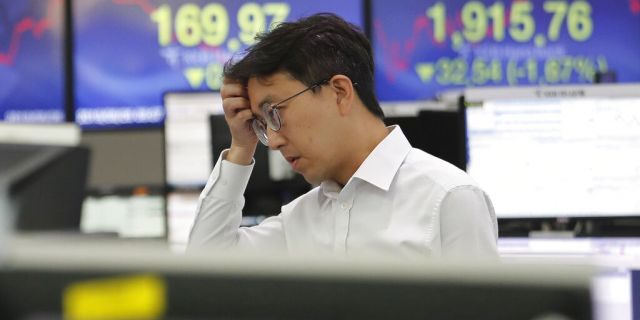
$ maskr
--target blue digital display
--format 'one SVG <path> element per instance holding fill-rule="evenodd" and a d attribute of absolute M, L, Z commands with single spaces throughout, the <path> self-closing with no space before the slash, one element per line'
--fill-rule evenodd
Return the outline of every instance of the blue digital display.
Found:
<path fill-rule="evenodd" d="M 161 125 L 164 118 L 162 103 L 163 94 L 168 91 L 214 91 L 220 89 L 222 68 L 227 60 L 253 43 L 255 34 L 280 21 L 290 21 L 319 12 L 332 12 L 359 26 L 363 25 L 363 11 L 360 1 L 326 0 L 322 1 L 223 1 L 113 0 L 83 0 L 74 2 L 73 8 L 74 22 L 74 61 L 76 121 L 85 129 L 104 129 L 130 127 L 151 127 Z"/>
<path fill-rule="evenodd" d="M 488 0 L 477 1 L 459 0 L 444 1 L 384 0 L 372 0 L 372 36 L 376 66 L 376 85 L 378 97 L 383 101 L 431 99 L 443 90 L 474 86 L 510 85 L 552 85 L 570 83 L 592 83 L 596 72 L 614 71 L 619 82 L 640 82 L 640 0 L 552 0 L 536 1 L 526 0 L 510 1 Z"/>
<path fill-rule="evenodd" d="M 633 320 L 640 320 L 640 270 L 631 270 L 631 305 L 632 313 Z"/>
<path fill-rule="evenodd" d="M 63 40 L 63 14 L 64 4 L 62 0 L 32 0 L 26 1 L 0 0 L 0 120 L 15 122 L 60 122 L 65 120 Z"/>

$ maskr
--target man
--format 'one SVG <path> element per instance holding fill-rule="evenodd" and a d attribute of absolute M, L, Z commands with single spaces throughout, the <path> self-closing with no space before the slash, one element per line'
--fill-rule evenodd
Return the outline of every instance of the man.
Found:
<path fill-rule="evenodd" d="M 190 247 L 212 244 L 222 247 L 271 249 L 291 253 L 336 253 L 348 255 L 378 253 L 406 256 L 481 255 L 496 256 L 497 222 L 490 200 L 463 171 L 446 162 L 417 149 L 412 148 L 399 127 L 385 127 L 383 113 L 374 95 L 373 82 L 373 59 L 369 42 L 357 28 L 332 14 L 319 14 L 291 23 L 283 23 L 270 32 L 262 35 L 241 60 L 226 64 L 224 84 L 221 90 L 225 115 L 232 136 L 231 147 L 222 153 L 201 195 L 196 220 L 190 236 Z M 319 186 L 284 206 L 280 214 L 267 219 L 253 228 L 240 228 L 244 192 L 253 166 L 253 156 L 259 141 L 271 148 L 280 151 L 294 169 L 312 184 Z"/>

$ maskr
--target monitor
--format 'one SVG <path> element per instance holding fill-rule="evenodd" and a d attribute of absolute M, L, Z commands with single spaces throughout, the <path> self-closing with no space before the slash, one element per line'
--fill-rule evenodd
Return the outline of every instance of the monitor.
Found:
<path fill-rule="evenodd" d="M 333 12 L 358 25 L 363 26 L 363 9 L 360 1 L 343 1 L 337 0 L 317 1 L 291 0 L 275 2 L 267 0 L 251 1 L 224 0 L 213 2 L 202 0 L 190 1 L 182 0 L 174 1 L 160 0 L 138 1 L 85 0 L 73 1 L 74 67 L 76 121 L 85 129 L 112 129 L 150 127 L 161 127 L 164 119 L 163 93 L 169 91 L 204 91 L 219 90 L 222 83 L 222 70 L 225 62 L 253 43 L 255 34 L 281 21 L 289 21 L 318 12 Z"/>
<path fill-rule="evenodd" d="M 640 268 L 636 267 L 636 269 L 631 272 L 631 309 L 632 307 L 631 313 L 633 316 L 633 320 L 637 320 L 640 316 Z"/>
<path fill-rule="evenodd" d="M 213 158 L 212 145 L 212 140 L 209 117 L 213 115 L 223 115 L 222 100 L 219 92 L 167 92 L 164 96 L 164 105 L 166 114 L 164 125 L 164 157 L 166 184 L 168 191 L 166 195 L 166 211 L 169 243 L 176 250 L 185 248 L 188 240 L 188 236 L 195 217 L 199 194 L 206 183 L 217 159 Z"/>
<path fill-rule="evenodd" d="M 385 123 L 388 125 L 398 124 L 413 147 L 420 149 L 430 154 L 446 161 L 454 165 L 463 170 L 466 168 L 466 136 L 464 114 L 459 108 L 452 109 L 431 109 L 417 110 L 417 114 L 405 114 L 393 113 L 385 118 Z"/>
<path fill-rule="evenodd" d="M 640 52 L 640 41 L 629 41 L 629 35 L 640 34 L 637 2 L 625 0 L 601 1 L 551 1 L 439 0 L 416 1 L 412 0 L 371 0 L 371 37 L 374 53 L 377 97 L 382 101 L 398 101 L 428 99 L 436 97 L 440 91 L 455 88 L 498 86 L 546 85 L 593 83 L 595 73 L 616 72 L 618 82 L 640 82 L 640 64 L 636 63 Z"/>
<path fill-rule="evenodd" d="M 104 236 L 117 236 L 121 238 L 156 239 L 165 240 L 167 235 L 167 222 L 165 205 L 166 201 L 164 192 L 145 187 L 138 187 L 133 190 L 124 190 L 110 191 L 105 194 L 99 194 L 92 192 L 86 197 L 83 203 L 80 231 L 84 234 Z"/>
<path fill-rule="evenodd" d="M 591 279 L 592 286 L 593 320 L 607 320 L 611 319 L 632 320 L 632 306 L 634 309 L 633 314 L 637 314 L 638 300 L 632 303 L 632 298 L 640 294 L 640 287 L 632 287 L 632 274 L 638 272 L 637 253 L 640 248 L 640 240 L 636 237 L 616 237 L 542 238 L 517 238 L 501 237 L 498 241 L 498 251 L 503 262 L 520 264 L 544 260 L 551 261 L 556 264 L 562 264 L 562 262 L 574 263 L 583 259 L 591 261 L 597 266 L 597 270 Z"/>
<path fill-rule="evenodd" d="M 8 203 L 8 214 L 12 215 L 13 229 L 19 231 L 79 231 L 82 206 L 84 200 L 87 177 L 89 155 L 89 151 L 86 147 L 25 144 L 0 144 L 0 190 L 4 190 L 4 198 Z"/>
<path fill-rule="evenodd" d="M 169 187 L 187 189 L 201 188 L 205 185 L 213 167 L 213 163 L 217 159 L 212 158 L 211 143 L 211 132 L 209 128 L 209 116 L 213 114 L 223 115 L 221 95 L 217 92 L 169 92 L 164 95 L 164 104 L 166 115 L 164 125 L 164 146 L 166 178 L 166 183 Z"/>
<path fill-rule="evenodd" d="M 640 216 L 640 126 L 640 84 L 600 84 L 598 85 L 470 89 L 465 92 L 468 148 L 469 161 L 466 170 L 491 197 L 498 218 L 576 218 L 629 217 Z"/>
<path fill-rule="evenodd" d="M 64 21 L 65 2 L 60 0 L 26 0 L 22 1 L 0 0 L 0 121 L 39 123 L 56 123 L 65 121 L 65 78 L 64 55 L 65 50 Z"/>

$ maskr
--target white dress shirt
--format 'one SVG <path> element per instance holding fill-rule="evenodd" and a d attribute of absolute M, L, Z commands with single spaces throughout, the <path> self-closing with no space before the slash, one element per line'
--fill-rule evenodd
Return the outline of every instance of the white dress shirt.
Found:
<path fill-rule="evenodd" d="M 223 247 L 236 247 L 284 251 L 290 254 L 335 253 L 352 255 L 363 254 L 386 254 L 406 256 L 449 256 L 454 255 L 497 256 L 497 221 L 490 199 L 465 172 L 442 160 L 411 146 L 399 127 L 392 126 L 388 135 L 370 154 L 343 188 L 333 181 L 327 181 L 284 206 L 280 214 L 266 219 L 259 225 L 252 227 L 240 227 L 242 208 L 244 204 L 243 192 L 248 184 L 253 165 L 241 166 L 225 160 L 226 151 L 221 155 L 200 197 L 195 224 L 190 235 L 190 248 L 211 244 Z"/>

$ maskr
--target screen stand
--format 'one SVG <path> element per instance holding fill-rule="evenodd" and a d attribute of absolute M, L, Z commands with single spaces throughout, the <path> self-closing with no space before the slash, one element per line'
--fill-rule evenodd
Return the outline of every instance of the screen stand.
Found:
<path fill-rule="evenodd" d="M 560 218 L 552 220 L 541 221 L 539 230 L 532 230 L 528 233 L 530 238 L 573 238 L 577 236 L 577 231 L 581 228 L 580 224 L 570 221 L 570 219 L 564 218 Z"/>
<path fill-rule="evenodd" d="M 568 238 L 574 238 L 576 234 L 572 231 L 567 231 L 549 230 L 545 231 L 539 230 L 529 231 L 529 237 L 532 238 L 563 238 L 561 239 Z"/>

